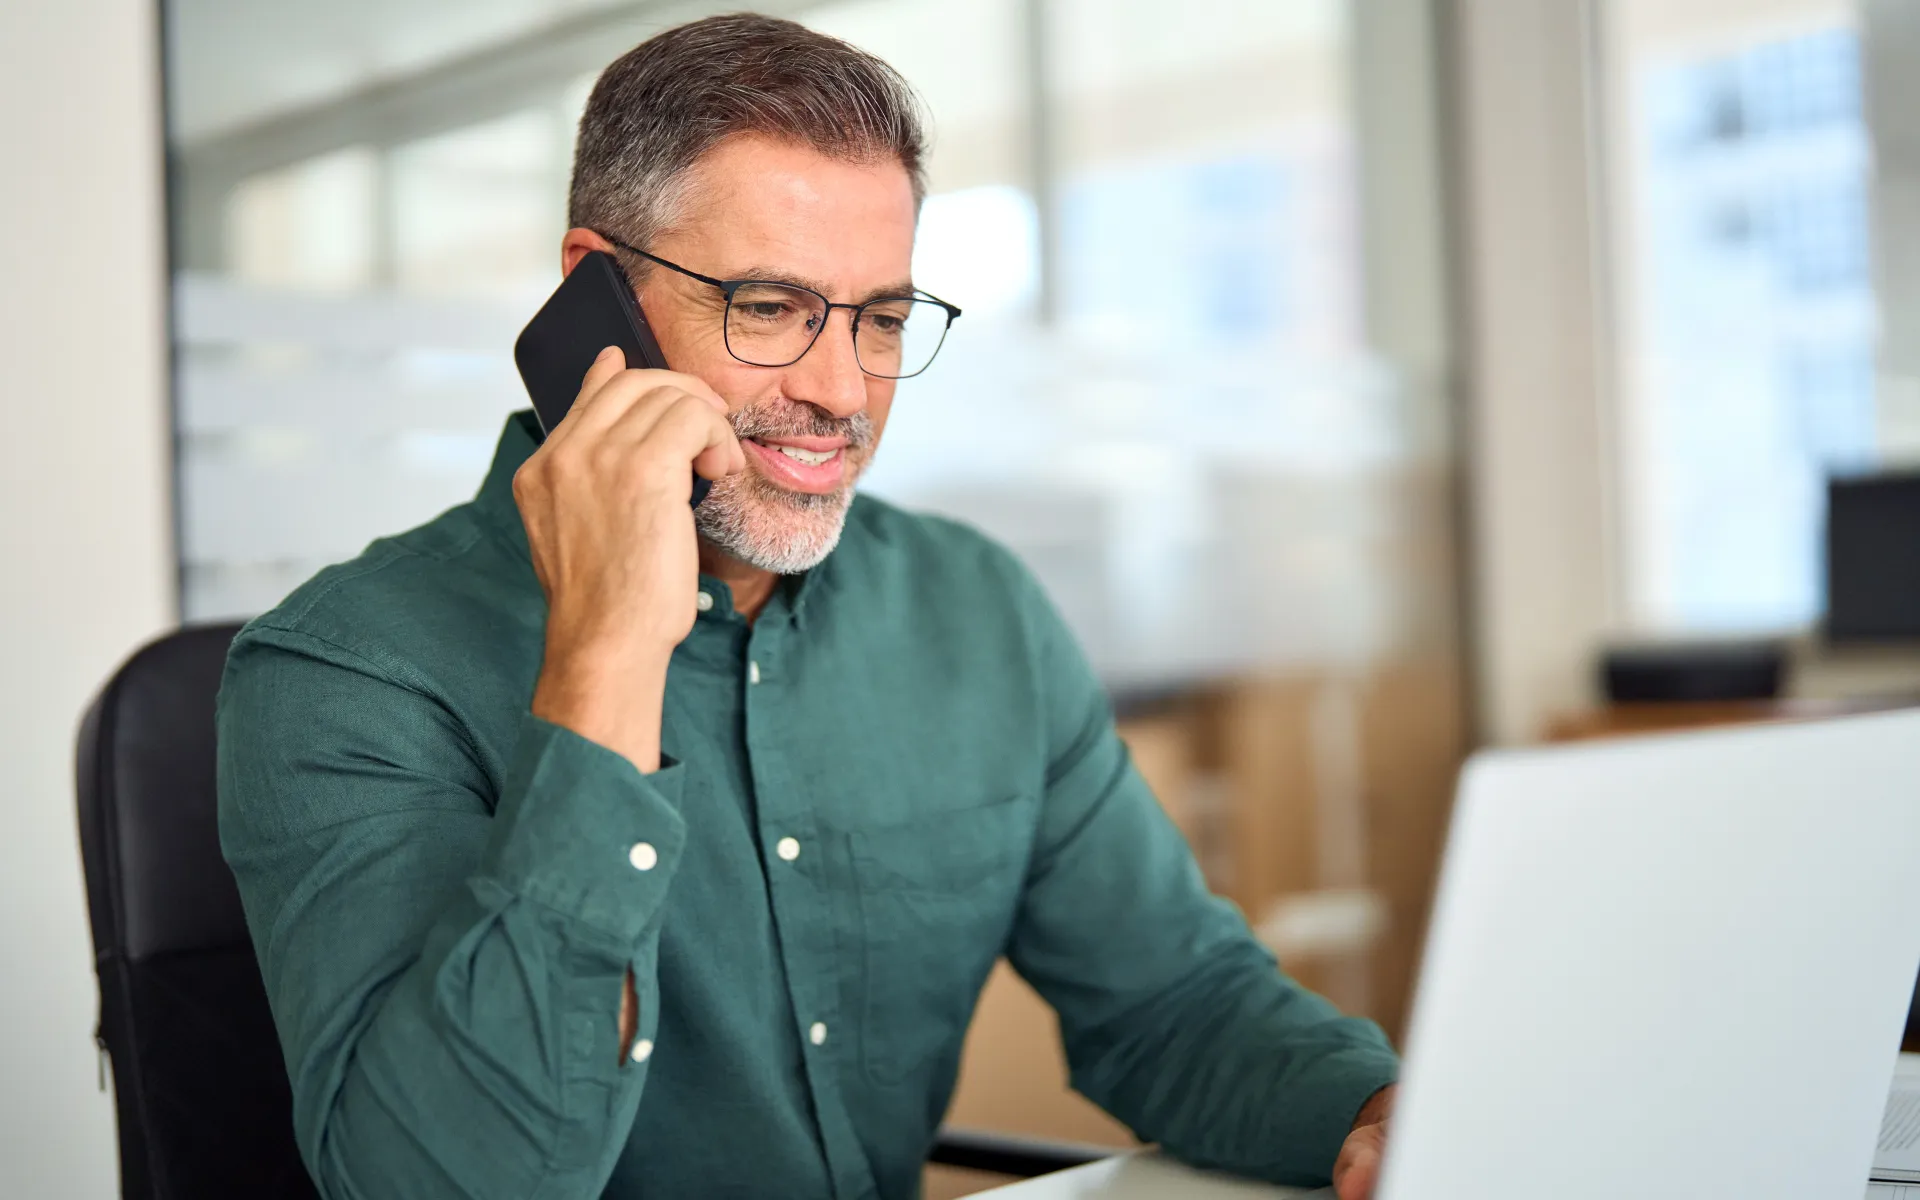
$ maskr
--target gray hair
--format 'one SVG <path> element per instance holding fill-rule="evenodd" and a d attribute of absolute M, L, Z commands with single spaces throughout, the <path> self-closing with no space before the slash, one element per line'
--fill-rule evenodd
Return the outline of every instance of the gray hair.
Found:
<path fill-rule="evenodd" d="M 805 144 L 830 157 L 862 163 L 896 159 L 909 174 L 916 206 L 925 195 L 923 119 L 919 100 L 905 80 L 882 60 L 845 42 L 784 19 L 743 13 L 707 18 L 670 29 L 643 42 L 607 67 L 595 84 L 580 122 L 569 199 L 569 222 L 644 247 L 679 219 L 688 169 L 722 140 L 742 133 Z M 645 262 L 627 264 L 637 277 Z"/>

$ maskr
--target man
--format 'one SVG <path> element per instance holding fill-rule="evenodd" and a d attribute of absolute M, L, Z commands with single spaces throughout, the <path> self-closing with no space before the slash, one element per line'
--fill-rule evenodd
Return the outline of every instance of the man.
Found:
<path fill-rule="evenodd" d="M 1148 1139 L 1187 1159 L 1288 1182 L 1338 1181 L 1345 1200 L 1370 1193 L 1397 1063 L 1375 1027 L 1340 1015 L 1281 975 L 1232 909 L 1207 895 L 1189 852 L 1127 760 L 1099 685 L 1031 579 L 1006 552 L 959 525 L 904 513 L 850 491 L 883 433 L 898 376 L 912 372 L 953 310 L 916 292 L 908 270 L 922 185 L 922 138 L 912 93 L 884 63 L 789 22 L 739 15 L 682 26 L 640 45 L 601 76 L 581 123 L 562 268 L 595 249 L 615 253 L 676 372 L 630 369 L 614 350 L 592 366 L 569 415 L 543 443 L 528 413 L 511 418 L 477 500 L 323 573 L 246 629 L 233 648 L 220 700 L 221 835 L 243 897 L 291 1076 L 298 1144 L 323 1193 L 335 1197 L 911 1196 L 953 1084 L 963 1034 L 989 967 L 1003 953 L 1058 1011 L 1076 1087 Z M 688 509 L 690 470 L 714 481 L 708 500 Z"/>

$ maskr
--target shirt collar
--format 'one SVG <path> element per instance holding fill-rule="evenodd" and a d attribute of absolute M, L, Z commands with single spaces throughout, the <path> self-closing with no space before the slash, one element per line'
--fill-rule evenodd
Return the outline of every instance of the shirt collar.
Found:
<path fill-rule="evenodd" d="M 499 439 L 492 463 L 476 497 L 476 505 L 486 513 L 489 525 L 524 558 L 530 557 L 530 548 L 513 493 L 513 476 L 545 438 L 533 410 L 527 409 L 509 414 Z M 784 599 L 796 625 L 804 621 L 806 607 L 822 593 L 830 590 L 833 563 L 842 555 L 845 543 L 857 533 L 851 510 L 838 547 L 821 563 L 809 571 L 781 577 L 775 588 Z"/>
<path fill-rule="evenodd" d="M 485 515 L 490 527 L 516 549 L 521 557 L 530 557 L 530 548 L 512 490 L 513 476 L 545 437 L 532 409 L 513 412 L 507 418 L 487 474 L 476 496 L 476 505 Z"/>

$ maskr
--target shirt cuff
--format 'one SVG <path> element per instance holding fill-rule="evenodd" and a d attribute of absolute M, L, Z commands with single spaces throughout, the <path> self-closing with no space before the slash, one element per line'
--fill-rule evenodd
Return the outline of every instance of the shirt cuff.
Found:
<path fill-rule="evenodd" d="M 519 897 L 543 905 L 624 941 L 637 941 L 660 912 L 687 838 L 679 806 L 685 767 L 663 756 L 661 769 L 644 776 L 627 758 L 570 730 L 528 714 L 523 717 L 515 753 L 494 815 L 492 833 L 480 871 Z"/>
<path fill-rule="evenodd" d="M 1321 1063 L 1312 1086 L 1300 1090 L 1313 1096 L 1313 1108 L 1289 1123 L 1302 1152 L 1301 1161 L 1323 1164 L 1322 1170 L 1329 1173 L 1361 1109 L 1374 1094 L 1397 1081 L 1400 1063 L 1390 1052 L 1358 1048 Z"/>

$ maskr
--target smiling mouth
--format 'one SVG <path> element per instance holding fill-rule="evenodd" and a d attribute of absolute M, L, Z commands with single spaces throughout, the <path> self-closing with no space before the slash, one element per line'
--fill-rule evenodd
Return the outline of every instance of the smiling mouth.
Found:
<path fill-rule="evenodd" d="M 758 469 L 758 473 L 770 483 L 784 490 L 820 495 L 838 491 L 847 483 L 846 451 L 849 447 L 845 439 L 820 437 L 766 438 L 747 437 L 741 442 Z"/>
<path fill-rule="evenodd" d="M 767 442 L 756 439 L 748 439 L 758 445 L 769 450 L 778 452 L 803 464 L 817 466 L 830 462 L 840 455 L 841 448 L 821 451 L 811 450 L 796 446 Z"/>

